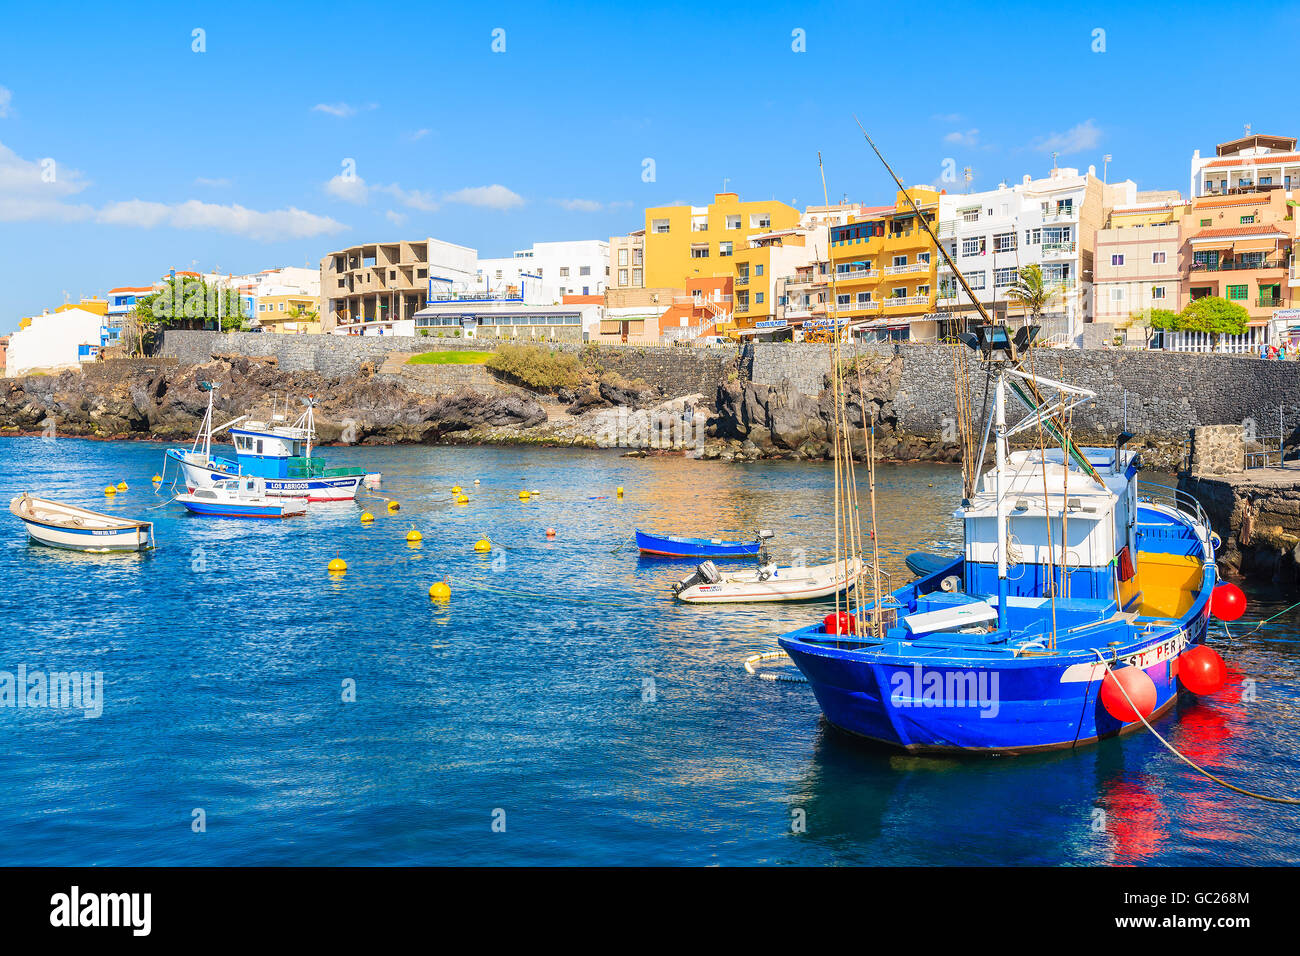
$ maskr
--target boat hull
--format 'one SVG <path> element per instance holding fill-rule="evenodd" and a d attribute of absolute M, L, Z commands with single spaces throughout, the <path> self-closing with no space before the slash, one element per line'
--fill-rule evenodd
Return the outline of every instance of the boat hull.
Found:
<path fill-rule="evenodd" d="M 22 519 L 31 540 L 36 543 L 61 549 L 94 553 L 123 552 L 138 552 L 153 547 L 151 529 L 112 530 L 70 529 L 57 527 L 26 519 Z"/>
<path fill-rule="evenodd" d="M 741 542 L 712 539 L 659 536 L 636 530 L 636 544 L 643 554 L 673 558 L 715 558 L 752 557 L 758 554 L 760 546 L 758 542 Z"/>
<path fill-rule="evenodd" d="M 780 638 L 779 643 L 807 679 L 828 722 L 842 731 L 909 752 L 1014 754 L 1076 747 L 1138 729 L 1142 722 L 1123 723 L 1108 714 L 1099 697 L 1106 669 L 1095 657 L 1080 654 L 1014 658 L 981 664 L 968 659 L 905 659 L 819 644 L 815 627 Z M 1177 660 L 1183 650 L 1206 639 L 1207 613 L 1203 606 L 1195 615 L 1124 649 L 1110 666 L 1141 666 L 1156 687 L 1155 717 L 1172 707 L 1178 697 Z"/>
<path fill-rule="evenodd" d="M 298 506 L 288 500 L 279 503 L 263 505 L 242 503 L 227 501 L 201 501 L 178 495 L 177 499 L 188 511 L 199 515 L 215 517 L 262 519 L 276 519 L 297 516 L 305 513 L 305 507 L 301 503 L 302 499 L 298 499 Z"/>
<path fill-rule="evenodd" d="M 274 497 L 306 498 L 310 502 L 354 501 L 358 490 L 366 481 L 367 475 L 349 475 L 303 479 L 265 479 L 266 493 Z M 212 488 L 216 482 L 226 480 L 238 473 L 187 459 L 185 453 L 175 449 L 168 449 L 167 456 L 181 468 L 187 490 L 192 492 L 200 488 Z"/>
<path fill-rule="evenodd" d="M 725 576 L 719 582 L 696 584 L 677 593 L 677 599 L 687 603 L 746 603 L 783 601 L 788 602 L 818 599 L 851 589 L 856 582 L 858 569 L 856 565 L 846 570 L 843 563 L 810 567 L 805 569 L 777 568 L 775 575 L 761 581 L 757 571 Z"/>

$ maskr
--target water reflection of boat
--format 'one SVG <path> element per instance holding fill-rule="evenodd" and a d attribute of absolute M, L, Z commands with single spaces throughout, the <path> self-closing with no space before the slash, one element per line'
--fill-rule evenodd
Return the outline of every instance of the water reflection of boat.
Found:
<path fill-rule="evenodd" d="M 31 539 L 40 544 L 70 550 L 96 553 L 141 551 L 154 547 L 153 523 L 105 514 L 80 507 L 37 497 L 25 493 L 11 500 L 10 511 L 23 521 Z"/>

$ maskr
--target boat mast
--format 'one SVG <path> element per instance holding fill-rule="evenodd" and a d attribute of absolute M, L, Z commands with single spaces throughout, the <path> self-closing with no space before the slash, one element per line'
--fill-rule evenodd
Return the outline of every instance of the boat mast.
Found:
<path fill-rule="evenodd" d="M 1008 625 L 1009 582 L 1007 553 L 1008 547 L 1008 524 L 1003 487 L 1006 463 L 1005 374 L 999 369 L 995 387 L 995 416 L 996 424 L 995 447 L 996 514 L 998 593 L 998 620 L 1000 629 L 1005 629 Z"/>

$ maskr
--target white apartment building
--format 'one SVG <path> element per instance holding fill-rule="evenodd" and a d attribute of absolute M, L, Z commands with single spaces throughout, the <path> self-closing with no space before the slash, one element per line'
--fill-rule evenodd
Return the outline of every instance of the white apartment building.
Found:
<path fill-rule="evenodd" d="M 6 354 L 5 376 L 12 377 L 36 371 L 53 371 L 78 367 L 83 363 L 97 358 L 103 340 L 106 317 L 78 308 L 72 308 L 31 317 L 20 323 L 20 328 L 11 335 Z"/>
<path fill-rule="evenodd" d="M 1263 135 L 1248 135 L 1238 140 L 1217 144 L 1215 156 L 1202 157 L 1198 148 L 1194 151 L 1191 161 L 1190 196 L 1221 195 L 1281 188 L 1287 190 L 1300 188 L 1300 152 L 1296 152 L 1297 138 Z"/>
<path fill-rule="evenodd" d="M 565 295 L 603 295 L 610 281 L 610 244 L 604 240 L 536 242 L 529 248 L 515 251 L 511 257 L 478 259 L 477 271 L 481 289 L 492 292 L 503 292 L 511 288 L 519 289 L 527 278 L 533 286 L 540 283 L 544 295 L 549 295 L 554 302 L 560 302 Z"/>
<path fill-rule="evenodd" d="M 1118 203 L 1134 203 L 1137 185 L 1130 180 L 1105 186 L 1090 167 L 1084 174 L 1073 168 L 1057 168 L 1038 180 L 1026 174 L 1020 183 L 983 192 L 941 195 L 937 236 L 955 262 L 973 293 L 994 320 L 1018 320 L 1024 310 L 1006 294 L 1016 282 L 1020 268 L 1033 264 L 1039 265 L 1047 282 L 1059 293 L 1042 318 L 1043 337 L 1061 344 L 1073 344 L 1081 338 L 1083 322 L 1091 321 L 1091 291 L 1095 235 L 1105 222 L 1107 210 Z M 943 312 L 976 311 L 943 259 L 939 259 L 937 308 Z"/>

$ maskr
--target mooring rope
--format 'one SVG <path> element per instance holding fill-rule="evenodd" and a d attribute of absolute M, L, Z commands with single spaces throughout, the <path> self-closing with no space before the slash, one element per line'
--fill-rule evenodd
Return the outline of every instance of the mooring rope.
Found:
<path fill-rule="evenodd" d="M 1267 802 L 1292 805 L 1300 805 L 1300 799 L 1294 798 L 1272 796 L 1256 792 L 1234 785 L 1211 773 L 1198 765 L 1179 751 L 1154 729 L 1134 703 L 1121 682 L 1117 678 L 1115 682 L 1133 712 L 1137 714 L 1143 724 L 1169 751 L 1206 778 L 1232 791 Z M 1113 677 L 1114 673 L 1102 652 L 1093 647 L 1092 651 L 1096 654 L 1108 673 Z"/>
<path fill-rule="evenodd" d="M 775 674 L 768 672 L 761 672 L 754 666 L 769 661 L 789 657 L 783 649 L 769 652 L 762 652 L 752 655 L 744 660 L 744 667 L 747 673 L 760 679 L 775 682 L 807 683 L 807 679 L 801 675 L 789 675 Z"/>

